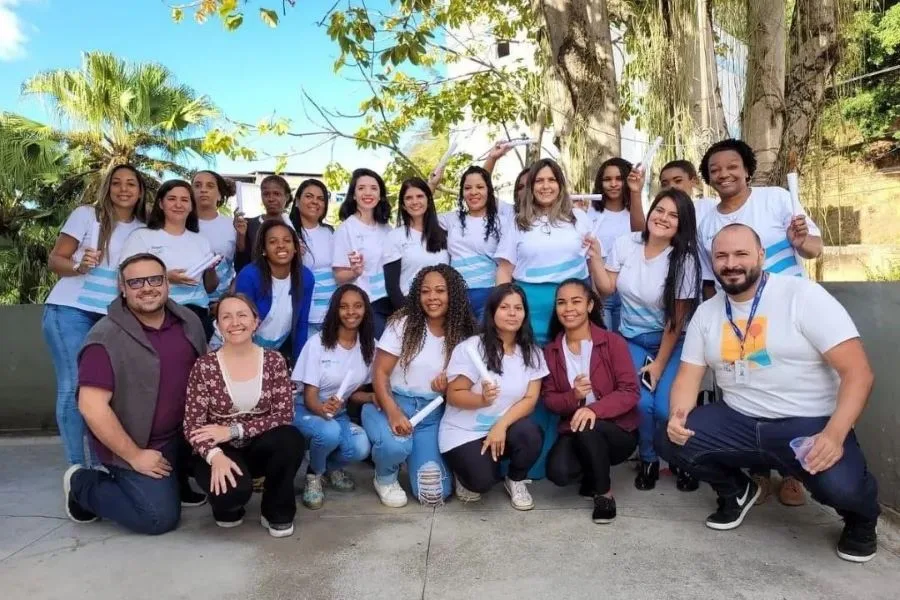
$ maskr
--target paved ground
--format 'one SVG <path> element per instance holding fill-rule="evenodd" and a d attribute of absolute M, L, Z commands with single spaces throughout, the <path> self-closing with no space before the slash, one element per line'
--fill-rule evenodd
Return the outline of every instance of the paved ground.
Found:
<path fill-rule="evenodd" d="M 773 501 L 752 511 L 742 527 L 732 532 L 714 532 L 701 524 L 713 504 L 712 492 L 679 493 L 668 476 L 651 492 L 639 492 L 632 487 L 633 472 L 625 465 L 614 471 L 620 516 L 613 525 L 601 526 L 590 523 L 590 503 L 577 496 L 575 488 L 558 489 L 543 481 L 532 486 L 537 509 L 523 514 L 512 509 L 501 485 L 475 506 L 452 502 L 435 510 L 412 505 L 400 510 L 383 508 L 369 485 L 370 471 L 362 467 L 355 472 L 360 489 L 350 495 L 329 494 L 324 509 L 313 513 L 300 506 L 294 538 L 273 540 L 258 524 L 258 495 L 242 528 L 221 531 L 212 523 L 208 507 L 185 510 L 179 530 L 156 539 L 132 535 L 108 523 L 77 525 L 63 517 L 61 494 L 61 449 L 54 438 L 26 440 L 0 440 L 0 595 L 4 600 L 209 599 L 467 599 L 646 598 L 725 599 L 897 599 L 900 586 L 900 543 L 882 527 L 883 544 L 877 557 L 866 565 L 852 565 L 837 558 L 833 550 L 841 526 L 833 514 L 814 504 L 789 510 Z"/>

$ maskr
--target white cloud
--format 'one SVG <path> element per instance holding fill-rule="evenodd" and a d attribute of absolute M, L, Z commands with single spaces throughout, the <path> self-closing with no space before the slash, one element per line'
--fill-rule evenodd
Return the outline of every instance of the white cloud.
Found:
<path fill-rule="evenodd" d="M 0 61 L 11 61 L 23 57 L 25 53 L 25 43 L 29 40 L 23 32 L 24 24 L 15 13 L 13 9 L 19 4 L 19 0 L 0 0 Z"/>

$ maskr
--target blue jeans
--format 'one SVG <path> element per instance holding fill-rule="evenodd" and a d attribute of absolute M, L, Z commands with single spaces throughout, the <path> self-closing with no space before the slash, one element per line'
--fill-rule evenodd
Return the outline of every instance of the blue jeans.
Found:
<path fill-rule="evenodd" d="M 68 463 L 90 465 L 93 461 L 89 450 L 85 452 L 85 423 L 79 411 L 77 402 L 78 374 L 77 358 L 88 332 L 103 315 L 67 306 L 48 304 L 45 308 L 42 321 L 42 331 L 46 342 L 50 350 L 56 376 L 57 387 L 56 408 L 56 419 Z"/>
<path fill-rule="evenodd" d="M 364 460 L 369 454 L 371 447 L 366 433 L 356 425 L 352 424 L 346 411 L 336 415 L 331 419 L 324 419 L 308 410 L 299 396 L 295 403 L 295 412 L 294 425 L 309 441 L 309 468 L 313 473 L 320 475 L 326 472 L 340 469 L 350 463 Z"/>
<path fill-rule="evenodd" d="M 657 430 L 657 445 L 662 456 L 672 464 L 687 471 L 700 480 L 709 483 L 720 497 L 736 497 L 744 492 L 747 476 L 740 470 L 746 468 L 774 468 L 803 482 L 816 501 L 835 509 L 842 517 L 867 521 L 874 521 L 880 512 L 877 500 L 877 480 L 867 469 L 866 461 L 852 430 L 845 440 L 842 458 L 830 468 L 813 476 L 797 462 L 789 443 L 793 438 L 819 434 L 828 422 L 828 417 L 799 417 L 776 419 L 763 419 L 750 417 L 736 411 L 722 401 L 697 407 L 688 414 L 686 427 L 695 433 L 684 446 L 677 446 L 668 439 L 664 424 Z"/>
<path fill-rule="evenodd" d="M 414 430 L 412 436 L 396 437 L 391 430 L 387 416 L 373 404 L 365 404 L 362 410 L 362 424 L 372 444 L 372 457 L 375 465 L 376 481 L 381 485 L 389 485 L 397 480 L 401 463 L 406 462 L 412 492 L 422 504 L 439 504 L 450 495 L 452 484 L 449 470 L 440 454 L 438 444 L 438 428 L 443 412 L 443 406 L 429 414 Z M 429 399 L 403 395 L 396 392 L 392 394 L 397 405 L 408 418 L 429 403 Z"/>
<path fill-rule="evenodd" d="M 470 288 L 468 291 L 468 296 L 473 315 L 475 316 L 477 324 L 480 326 L 482 322 L 486 303 L 489 296 L 493 289 L 494 288 Z"/>
<path fill-rule="evenodd" d="M 645 462 L 653 462 L 658 460 L 654 442 L 655 431 L 659 423 L 667 423 L 669 416 L 669 406 L 671 389 L 679 367 L 683 347 L 684 337 L 680 336 L 673 349 L 666 366 L 657 383 L 654 391 L 650 391 L 639 382 L 640 396 L 638 406 L 640 415 L 639 434 L 639 449 L 640 459 Z M 656 356 L 662 339 L 663 332 L 641 334 L 626 340 L 636 371 L 641 369 L 647 356 Z"/>
<path fill-rule="evenodd" d="M 132 470 L 112 465 L 105 465 L 109 473 L 97 470 L 80 470 L 72 477 L 71 491 L 75 500 L 80 506 L 101 518 L 112 521 L 136 533 L 151 535 L 159 535 L 175 529 L 180 519 L 181 509 L 178 476 L 174 471 L 167 477 L 156 479 L 140 474 Z M 176 465 L 175 447 L 173 443 L 162 452 L 171 465 Z"/>
<path fill-rule="evenodd" d="M 620 328 L 621 316 L 621 298 L 617 292 L 602 300 L 603 310 L 602 312 L 604 324 L 608 331 L 618 333 Z"/>

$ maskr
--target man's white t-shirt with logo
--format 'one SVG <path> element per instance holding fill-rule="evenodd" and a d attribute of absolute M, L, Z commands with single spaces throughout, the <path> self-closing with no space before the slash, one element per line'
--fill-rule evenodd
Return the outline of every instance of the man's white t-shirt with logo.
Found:
<path fill-rule="evenodd" d="M 358 252 L 363 258 L 363 272 L 354 283 L 367 293 L 371 302 L 387 297 L 383 269 L 383 254 L 389 233 L 391 229 L 388 225 L 380 224 L 366 225 L 354 214 L 340 225 L 334 236 L 334 252 L 331 266 L 348 268 L 351 266 L 349 256 L 352 251 Z"/>
<path fill-rule="evenodd" d="M 402 225 L 392 230 L 388 235 L 382 260 L 385 265 L 400 259 L 400 288 L 403 295 L 408 295 L 412 281 L 422 268 L 439 264 L 449 264 L 449 253 L 446 249 L 435 252 L 427 252 L 426 243 L 422 238 L 422 233 L 412 228 L 408 229 Z"/>
<path fill-rule="evenodd" d="M 198 233 L 186 230 L 180 235 L 173 235 L 162 229 L 154 230 L 142 228 L 133 232 L 125 242 L 120 261 L 139 253 L 150 253 L 161 259 L 168 271 L 183 269 L 189 272 L 203 263 L 212 253 L 212 249 L 206 238 Z M 175 302 L 182 305 L 193 305 L 205 308 L 209 306 L 209 297 L 203 284 L 201 274 L 196 285 L 170 284 L 170 298 Z"/>
<path fill-rule="evenodd" d="M 750 364 L 747 382 L 736 382 L 734 362 L 740 359 L 740 343 L 726 317 L 725 295 L 722 291 L 698 307 L 688 328 L 681 361 L 713 368 L 727 405 L 745 415 L 761 418 L 808 417 L 829 416 L 834 412 L 840 380 L 837 374 L 827 363 L 822 355 L 844 341 L 859 337 L 858 330 L 844 307 L 820 285 L 807 279 L 780 275 L 770 275 L 745 341 L 745 360 Z M 744 333 L 753 299 L 743 302 L 731 302 L 735 324 Z"/>
<path fill-rule="evenodd" d="M 630 212 L 627 208 L 620 211 L 612 211 L 608 209 L 599 212 L 592 204 L 587 213 L 592 222 L 593 235 L 600 241 L 601 247 L 601 254 L 604 259 L 609 255 L 616 240 L 621 236 L 631 233 L 631 217 Z"/>
<path fill-rule="evenodd" d="M 131 222 L 115 222 L 109 241 L 108 252 L 103 255 L 100 264 L 83 275 L 68 277 L 60 277 L 45 301 L 46 304 L 74 307 L 88 312 L 106 314 L 108 305 L 119 295 L 118 280 L 118 267 L 125 242 L 132 232 L 145 226 L 134 218 Z M 93 244 L 92 238 L 95 233 L 99 234 L 99 226 L 94 207 L 85 205 L 75 208 L 65 222 L 60 232 L 78 241 L 78 245 L 72 257 L 73 263 L 77 266 L 83 258 L 85 249 Z"/>
<path fill-rule="evenodd" d="M 665 320 L 663 295 L 669 268 L 669 259 L 673 250 L 671 245 L 654 258 L 646 259 L 644 252 L 645 246 L 640 232 L 634 232 L 629 235 L 619 237 L 616 241 L 606 263 L 606 270 L 617 273 L 616 289 L 622 300 L 620 334 L 627 338 L 633 338 L 637 335 L 663 331 L 666 325 Z M 685 300 L 696 298 L 698 294 L 696 283 L 697 264 L 689 258 L 685 262 L 681 281 L 676 291 L 676 299 Z"/>
<path fill-rule="evenodd" d="M 495 258 L 508 260 L 514 267 L 513 279 L 524 283 L 559 283 L 569 278 L 587 279 L 588 271 L 583 246 L 584 237 L 592 233 L 592 223 L 583 211 L 574 208 L 573 213 L 574 222 L 559 221 L 552 224 L 547 217 L 539 217 L 528 231 L 522 231 L 516 226 L 514 221 L 508 221 L 511 225 L 501 238 Z"/>
<path fill-rule="evenodd" d="M 227 291 L 235 276 L 234 259 L 236 248 L 236 232 L 232 219 L 223 215 L 218 215 L 212 220 L 198 219 L 199 232 L 209 243 L 213 252 L 223 257 L 216 267 L 216 271 L 219 281 L 217 288 L 209 295 L 210 301 L 216 301 Z"/>
<path fill-rule="evenodd" d="M 489 406 L 476 409 L 461 409 L 447 404 L 440 424 L 438 440 L 440 452 L 444 453 L 466 443 L 485 437 L 491 428 L 513 405 L 522 400 L 531 382 L 540 380 L 549 373 L 541 351 L 535 346 L 532 351 L 534 367 L 527 366 L 524 361 L 521 349 L 517 347 L 515 354 L 504 356 L 502 362 L 502 375 L 494 374 L 495 382 L 499 381 L 499 397 Z M 448 382 L 463 376 L 473 382 L 472 393 L 482 394 L 482 382 L 479 370 L 471 358 L 467 349 L 471 347 L 475 349 L 485 365 L 487 365 L 480 336 L 473 336 L 458 345 L 453 352 L 447 368 Z"/>
<path fill-rule="evenodd" d="M 766 254 L 764 269 L 771 273 L 798 276 L 805 276 L 802 258 L 791 245 L 787 235 L 787 229 L 795 215 L 802 215 L 806 217 L 810 236 L 821 237 L 821 231 L 807 214 L 802 206 L 794 203 L 789 192 L 781 187 L 752 187 L 750 196 L 741 208 L 729 214 L 723 214 L 716 210 L 709 210 L 698 224 L 698 242 L 700 249 L 703 280 L 715 280 L 712 264 L 712 243 L 715 236 L 726 225 L 737 223 L 749 226 L 759 235 Z"/>
<path fill-rule="evenodd" d="M 326 349 L 322 344 L 321 333 L 317 333 L 308 340 L 304 346 L 292 373 L 292 380 L 319 388 L 319 402 L 326 402 L 337 393 L 346 375 L 350 374 L 344 399 L 346 407 L 349 396 L 361 386 L 371 382 L 371 364 L 366 366 L 359 341 L 350 349 L 345 348 L 338 343 L 332 349 Z"/>
<path fill-rule="evenodd" d="M 450 265 L 464 277 L 470 289 L 492 288 L 495 284 L 497 264 L 494 259 L 500 238 L 512 225 L 511 220 L 498 213 L 495 217 L 496 236 L 493 231 L 485 241 L 486 217 L 475 217 L 467 215 L 463 217 L 465 225 L 460 220 L 458 213 L 443 213 L 440 218 L 441 224 L 448 232 L 448 250 L 450 258 Z"/>
<path fill-rule="evenodd" d="M 332 268 L 334 253 L 334 233 L 330 228 L 320 224 L 312 229 L 303 228 L 302 234 L 306 245 L 302 260 L 303 264 L 313 273 L 315 284 L 313 290 L 309 319 L 310 324 L 323 324 L 331 298 L 337 288 Z"/>
<path fill-rule="evenodd" d="M 439 394 L 432 390 L 431 383 L 444 369 L 444 337 L 434 336 L 426 325 L 424 344 L 421 350 L 413 358 L 409 365 L 404 369 L 398 361 L 391 374 L 390 382 L 392 390 L 396 393 L 430 399 L 436 398 Z M 406 316 L 389 323 L 386 327 L 378 343 L 377 348 L 397 357 L 401 355 L 403 331 L 406 320 Z"/>

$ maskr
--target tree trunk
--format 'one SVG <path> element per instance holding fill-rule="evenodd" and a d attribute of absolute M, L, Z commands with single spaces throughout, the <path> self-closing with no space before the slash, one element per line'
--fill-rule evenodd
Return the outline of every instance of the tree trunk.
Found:
<path fill-rule="evenodd" d="M 695 144 L 702 148 L 706 148 L 712 143 L 728 136 L 728 127 L 723 106 L 717 68 L 711 3 L 706 0 L 696 0 L 697 45 L 696 54 L 699 60 L 692 60 L 689 67 L 691 71 L 690 84 L 691 103 L 690 107 L 692 119 L 696 126 Z"/>
<path fill-rule="evenodd" d="M 541 27 L 539 36 L 540 46 L 549 76 L 546 87 L 553 128 L 561 151 L 561 159 L 572 191 L 590 191 L 597 168 L 603 160 L 620 154 L 620 110 L 606 0 L 534 0 L 533 4 Z"/>
<path fill-rule="evenodd" d="M 752 181 L 756 184 L 767 184 L 773 171 L 780 147 L 784 122 L 785 48 L 785 12 L 783 0 L 747 0 L 748 56 L 744 102 L 741 116 L 742 138 L 755 150 L 758 166 Z"/>
<path fill-rule="evenodd" d="M 785 126 L 775 165 L 768 183 L 780 185 L 785 181 L 788 170 L 788 156 L 792 150 L 797 152 L 798 164 L 802 164 L 822 111 L 826 89 L 833 75 L 840 56 L 840 43 L 838 37 L 838 0 L 796 0 L 790 31 L 790 53 L 791 61 L 785 84 Z"/>

